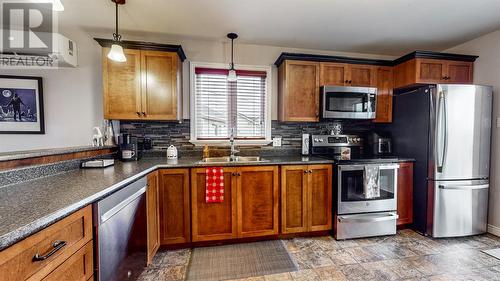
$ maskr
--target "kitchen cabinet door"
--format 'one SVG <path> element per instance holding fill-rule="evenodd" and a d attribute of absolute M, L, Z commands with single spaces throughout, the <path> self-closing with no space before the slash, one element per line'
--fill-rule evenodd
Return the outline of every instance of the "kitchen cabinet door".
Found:
<path fill-rule="evenodd" d="M 308 165 L 308 220 L 309 224 L 308 229 L 310 231 L 315 231 L 332 230 L 332 167 L 331 165 Z"/>
<path fill-rule="evenodd" d="M 205 241 L 210 241 L 230 239 L 236 238 L 237 234 L 236 195 L 236 168 L 228 167 L 224 167 L 224 201 L 221 203 L 206 203 L 206 168 L 191 169 L 191 179 L 192 225 L 192 242 Z"/>
<path fill-rule="evenodd" d="M 190 207 L 189 184 L 189 169 L 163 169 L 159 171 L 159 180 L 160 232 L 160 241 L 161 245 L 166 245 L 190 242 Z"/>
<path fill-rule="evenodd" d="M 446 82 L 445 77 L 445 70 L 447 62 L 443 60 L 427 59 L 416 59 L 416 73 L 417 83 L 429 83 L 429 84 Z"/>
<path fill-rule="evenodd" d="M 102 65 L 104 117 L 106 119 L 136 119 L 140 118 L 141 112 L 141 59 L 140 50 L 135 50 L 125 49 L 124 52 L 127 58 L 127 62 L 115 62 L 107 58 L 109 48 L 102 48 Z"/>
<path fill-rule="evenodd" d="M 149 174 L 147 179 L 148 183 L 146 194 L 147 214 L 147 265 L 151 264 L 152 260 L 158 249 L 160 245 L 160 220 L 159 197 L 158 172 L 158 170 Z"/>
<path fill-rule="evenodd" d="M 376 76 L 377 78 L 377 97 L 376 118 L 373 122 L 382 123 L 388 123 L 392 122 L 393 100 L 393 90 L 394 86 L 393 71 L 393 67 L 378 67 Z"/>
<path fill-rule="evenodd" d="M 278 75 L 279 85 L 278 94 L 279 98 L 278 113 L 280 121 L 290 121 L 315 122 L 319 121 L 319 63 L 315 62 L 301 61 L 286 61 L 278 68 Z"/>
<path fill-rule="evenodd" d="M 296 166 L 281 166 L 281 233 L 287 234 L 290 233 L 297 233 L 306 232 L 308 228 L 308 206 L 309 208 L 307 193 L 308 195 L 308 167 L 304 165 L 300 165 Z"/>
<path fill-rule="evenodd" d="M 278 166 L 262 166 L 260 167 L 246 167 L 238 168 L 237 177 L 237 203 L 238 225 L 238 238 L 272 235 L 277 235 L 279 230 L 278 227 L 278 205 L 279 191 Z"/>
<path fill-rule="evenodd" d="M 397 208 L 397 212 L 399 217 L 397 221 L 397 225 L 404 225 L 413 223 L 413 163 L 410 162 L 406 163 L 399 163 L 400 167 L 398 171 Z"/>
<path fill-rule="evenodd" d="M 141 114 L 143 119 L 154 120 L 178 120 L 179 96 L 180 95 L 177 81 L 180 79 L 179 70 L 182 65 L 177 54 L 172 52 L 150 51 L 141 51 L 142 90 L 142 109 Z"/>
<path fill-rule="evenodd" d="M 376 68 L 371 65 L 364 65 L 350 64 L 348 67 L 348 74 L 347 78 L 349 86 L 366 87 L 376 87 Z"/>
<path fill-rule="evenodd" d="M 446 83 L 467 84 L 473 84 L 473 62 L 450 61 L 446 63 Z"/>
<path fill-rule="evenodd" d="M 347 77 L 346 73 L 347 68 L 347 64 L 339 63 L 326 63 L 321 62 L 320 65 L 320 86 L 326 86 L 324 85 L 333 86 L 344 86 L 347 82 Z"/>

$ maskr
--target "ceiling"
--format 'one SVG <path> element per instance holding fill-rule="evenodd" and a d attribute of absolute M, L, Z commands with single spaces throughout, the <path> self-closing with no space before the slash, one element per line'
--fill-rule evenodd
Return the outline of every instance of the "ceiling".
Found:
<path fill-rule="evenodd" d="M 134 33 L 143 32 L 212 40 L 226 40 L 225 33 L 236 32 L 241 36 L 236 42 L 289 47 L 390 55 L 397 56 L 415 50 L 428 50 L 441 51 L 500 28 L 500 0 L 481 0 L 477 1 L 465 0 L 127 0 L 126 5 L 120 7 L 120 25 L 125 39 L 128 32 Z M 69 24 L 80 26 L 88 29 L 112 31 L 114 24 L 114 6 L 110 0 L 62 0 L 66 9 L 60 16 L 60 25 Z"/>

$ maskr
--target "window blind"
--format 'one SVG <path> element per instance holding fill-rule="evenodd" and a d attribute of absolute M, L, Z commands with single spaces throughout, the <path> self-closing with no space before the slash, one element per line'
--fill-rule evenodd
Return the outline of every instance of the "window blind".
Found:
<path fill-rule="evenodd" d="M 237 71 L 237 81 L 233 82 L 227 81 L 228 70 L 223 69 L 201 68 L 195 68 L 195 99 L 196 136 L 198 140 L 209 139 L 228 139 L 231 133 L 231 129 L 234 128 L 235 138 L 240 139 L 265 139 L 266 86 L 266 72 L 258 71 Z"/>

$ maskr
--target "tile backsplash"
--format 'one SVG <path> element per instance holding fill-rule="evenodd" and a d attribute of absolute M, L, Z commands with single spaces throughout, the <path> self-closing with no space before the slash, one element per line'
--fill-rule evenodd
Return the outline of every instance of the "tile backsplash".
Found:
<path fill-rule="evenodd" d="M 322 134 L 329 133 L 337 123 L 342 123 L 344 132 L 361 132 L 369 130 L 376 126 L 369 121 L 336 121 L 328 122 L 324 121 L 320 122 L 286 122 L 272 121 L 272 137 L 282 137 L 282 147 L 272 147 L 272 143 L 265 147 L 253 148 L 254 151 L 256 149 L 268 151 L 273 150 L 283 153 L 286 151 L 290 153 L 300 153 L 301 143 L 301 136 L 303 133 L 316 134 Z M 169 145 L 174 145 L 182 152 L 192 151 L 199 152 L 202 148 L 196 147 L 189 142 L 190 136 L 190 120 L 185 120 L 181 123 L 175 122 L 152 122 L 120 121 L 120 132 L 142 137 L 152 138 L 153 150 L 158 151 L 166 150 Z"/>

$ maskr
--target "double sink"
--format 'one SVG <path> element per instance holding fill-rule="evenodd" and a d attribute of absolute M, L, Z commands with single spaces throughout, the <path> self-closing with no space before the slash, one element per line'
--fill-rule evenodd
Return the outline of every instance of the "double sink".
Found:
<path fill-rule="evenodd" d="M 269 162 L 269 160 L 264 159 L 258 156 L 237 156 L 233 158 L 232 158 L 228 156 L 224 157 L 213 157 L 205 158 L 198 163 L 258 163 Z"/>

